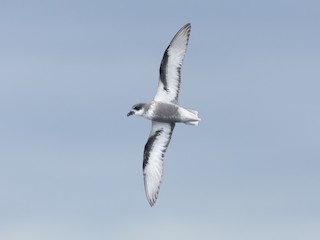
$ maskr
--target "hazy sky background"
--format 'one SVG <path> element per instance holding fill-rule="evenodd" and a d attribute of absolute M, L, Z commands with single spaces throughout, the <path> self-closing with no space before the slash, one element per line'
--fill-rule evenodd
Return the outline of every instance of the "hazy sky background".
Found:
<path fill-rule="evenodd" d="M 29 1 L 1 0 L 0 6 L 0 240 L 41 240 L 170 239 L 265 240 L 269 239 L 320 240 L 320 1 L 271 0 L 267 1 L 95 1 Z M 155 93 L 158 81 L 158 71 L 163 52 L 176 32 L 187 22 L 192 22 L 191 38 L 182 71 L 180 105 L 198 110 L 202 120 L 198 127 L 177 125 L 165 159 L 164 177 L 157 203 L 152 209 L 146 199 L 143 186 L 142 165 L 143 149 L 150 130 L 150 122 L 140 118 L 127 118 L 126 114 L 134 103 L 151 100 Z"/>

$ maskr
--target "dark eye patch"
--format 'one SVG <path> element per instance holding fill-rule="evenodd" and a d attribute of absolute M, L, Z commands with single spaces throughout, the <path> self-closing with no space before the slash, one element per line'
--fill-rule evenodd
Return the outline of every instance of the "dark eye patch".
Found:
<path fill-rule="evenodd" d="M 133 106 L 133 108 L 134 110 L 138 111 L 142 109 L 144 105 L 145 104 L 140 103 Z"/>

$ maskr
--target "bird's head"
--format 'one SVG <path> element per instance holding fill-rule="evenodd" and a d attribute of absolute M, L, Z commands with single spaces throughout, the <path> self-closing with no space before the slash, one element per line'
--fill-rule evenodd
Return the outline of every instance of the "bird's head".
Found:
<path fill-rule="evenodd" d="M 139 103 L 134 105 L 133 105 L 130 111 L 127 115 L 128 116 L 133 115 L 142 116 L 145 110 L 145 103 Z"/>

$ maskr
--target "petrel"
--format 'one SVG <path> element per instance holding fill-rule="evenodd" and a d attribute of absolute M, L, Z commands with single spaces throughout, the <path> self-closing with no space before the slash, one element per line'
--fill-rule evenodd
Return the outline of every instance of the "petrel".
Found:
<path fill-rule="evenodd" d="M 163 163 L 164 155 L 168 146 L 176 123 L 183 123 L 197 126 L 201 119 L 198 116 L 198 111 L 181 107 L 178 103 L 178 99 L 181 79 L 181 68 L 187 47 L 192 25 L 188 23 L 179 30 L 174 37 L 165 51 L 160 66 L 160 77 L 156 94 L 152 102 L 146 103 L 139 103 L 134 105 L 126 116 L 135 115 L 144 117 L 152 121 L 151 131 L 147 142 L 144 148 L 143 165 L 144 185 L 147 198 L 150 205 L 153 206 L 156 202 L 163 173 Z"/>

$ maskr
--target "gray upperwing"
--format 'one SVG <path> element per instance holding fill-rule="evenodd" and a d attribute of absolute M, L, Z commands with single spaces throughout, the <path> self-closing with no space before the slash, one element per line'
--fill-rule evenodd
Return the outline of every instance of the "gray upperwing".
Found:
<path fill-rule="evenodd" d="M 172 134 L 175 124 L 173 123 L 164 123 L 152 121 L 152 126 L 150 134 L 147 142 L 144 149 L 143 169 L 145 190 L 147 198 L 152 207 L 156 201 L 158 194 L 161 182 L 163 170 L 163 161 L 164 155 L 169 144 L 171 139 Z"/>
<path fill-rule="evenodd" d="M 188 23 L 179 30 L 174 37 L 167 48 L 163 56 L 160 67 L 160 78 L 156 95 L 154 99 L 156 101 L 178 103 L 178 97 L 180 88 L 181 76 L 181 68 L 187 47 L 190 34 L 191 30 L 191 25 L 192 24 Z"/>

